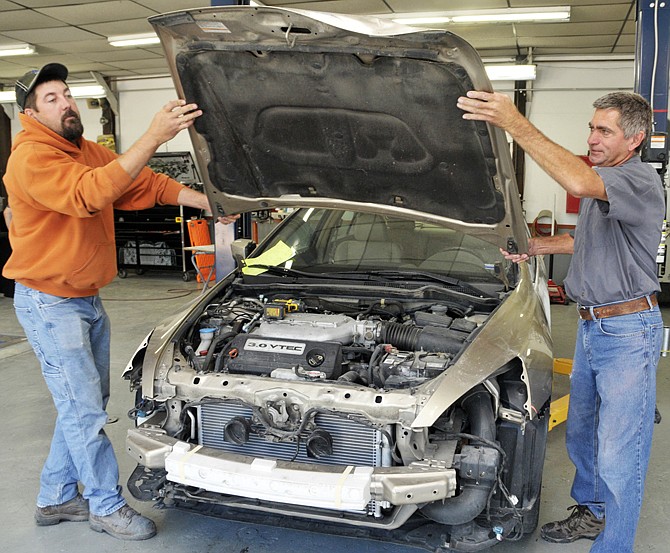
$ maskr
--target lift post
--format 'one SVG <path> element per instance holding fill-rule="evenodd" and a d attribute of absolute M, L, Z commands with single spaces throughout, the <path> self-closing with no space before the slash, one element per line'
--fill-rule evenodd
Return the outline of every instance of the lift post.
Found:
<path fill-rule="evenodd" d="M 670 74 L 670 35 L 667 31 L 670 27 L 670 6 L 667 2 L 638 0 L 636 18 L 635 91 L 644 97 L 650 102 L 653 112 L 653 125 L 652 132 L 645 142 L 642 152 L 642 160 L 651 163 L 657 170 L 664 186 L 668 161 L 668 93 Z M 666 214 L 664 227 L 657 255 L 657 273 L 662 289 L 662 297 L 667 297 L 670 285 L 670 270 L 668 270 L 668 255 L 667 240 L 669 233 L 667 221 L 670 220 L 669 204 L 666 192 Z"/>
<path fill-rule="evenodd" d="M 651 135 L 647 139 L 642 155 L 643 160 L 654 164 L 662 177 L 665 173 L 668 161 L 667 131 L 668 127 L 668 95 L 670 60 L 670 36 L 668 32 L 670 25 L 670 3 L 655 1 L 653 2 L 638 0 L 637 5 L 636 30 L 635 79 L 635 91 L 644 97 L 650 102 L 653 112 L 653 126 Z"/>

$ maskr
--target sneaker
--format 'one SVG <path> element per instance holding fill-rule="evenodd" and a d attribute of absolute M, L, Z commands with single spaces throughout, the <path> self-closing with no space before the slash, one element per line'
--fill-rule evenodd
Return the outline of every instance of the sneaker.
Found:
<path fill-rule="evenodd" d="M 55 525 L 63 521 L 83 522 L 89 520 L 89 512 L 88 501 L 78 493 L 74 498 L 62 504 L 43 507 L 37 507 L 35 511 L 35 520 L 38 526 L 44 526 Z"/>
<path fill-rule="evenodd" d="M 131 540 L 136 541 L 149 539 L 155 535 L 157 530 L 153 521 L 143 516 L 132 508 L 126 503 L 122 508 L 106 516 L 99 516 L 91 514 L 89 518 L 91 529 L 97 532 L 105 532 L 114 537 L 123 540 Z"/>
<path fill-rule="evenodd" d="M 564 520 L 548 523 L 542 526 L 541 531 L 541 536 L 544 540 L 555 543 L 570 543 L 579 539 L 588 539 L 593 540 L 601 533 L 605 526 L 605 519 L 598 519 L 586 505 L 573 505 L 567 509 L 572 509 L 572 513 Z"/>

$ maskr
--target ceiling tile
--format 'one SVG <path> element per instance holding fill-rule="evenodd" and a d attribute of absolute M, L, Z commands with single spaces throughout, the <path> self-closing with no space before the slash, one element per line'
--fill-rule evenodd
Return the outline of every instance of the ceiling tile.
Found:
<path fill-rule="evenodd" d="M 135 0 L 136 3 L 152 10 L 158 13 L 165 13 L 167 12 L 193 8 L 199 8 L 211 5 L 211 2 L 206 0 Z"/>
<path fill-rule="evenodd" d="M 628 33 L 626 34 L 622 34 L 616 44 L 618 47 L 622 46 L 626 46 L 630 49 L 634 49 L 636 44 L 636 37 L 634 33 Z"/>
<path fill-rule="evenodd" d="M 156 54 L 146 49 L 122 48 L 123 52 L 94 52 L 79 54 L 93 61 L 104 62 L 114 64 L 114 62 L 123 62 L 131 60 L 144 59 L 163 59 L 163 55 Z"/>
<path fill-rule="evenodd" d="M 39 44 L 39 52 L 54 53 L 73 53 L 77 54 L 81 53 L 100 52 L 112 52 L 118 49 L 110 46 L 105 37 L 98 37 L 88 40 L 72 41 L 68 41 L 51 44 Z"/>
<path fill-rule="evenodd" d="M 104 75 L 109 77 L 116 78 L 132 76 L 136 74 L 135 72 L 129 70 L 113 69 L 105 70 Z"/>
<path fill-rule="evenodd" d="M 519 36 L 535 36 L 550 37 L 558 35 L 578 37 L 592 35 L 617 35 L 621 28 L 621 21 L 605 21 L 595 25 L 589 22 L 577 23 L 557 23 L 553 25 L 531 24 L 519 24 L 515 25 L 516 33 Z M 561 25 L 560 30 L 556 29 L 554 25 Z"/>
<path fill-rule="evenodd" d="M 599 6 L 601 10 L 605 11 L 611 6 L 615 4 L 620 4 L 635 5 L 637 0 L 552 0 L 509 0 L 509 5 L 514 8 L 523 7 L 535 7 L 540 6 L 544 7 L 569 5 L 570 7 L 590 5 Z"/>
<path fill-rule="evenodd" d="M 611 36 L 603 35 L 588 35 L 590 36 L 572 37 L 519 37 L 518 42 L 521 47 L 532 47 L 536 48 L 547 47 L 564 47 L 568 48 L 583 47 L 612 47 L 615 42 Z"/>
<path fill-rule="evenodd" d="M 0 0 L 0 12 L 6 11 L 17 10 L 21 9 L 23 7 L 21 6 L 8 0 Z"/>
<path fill-rule="evenodd" d="M 13 62 L 8 59 L 0 59 L 0 70 L 15 70 L 17 66 L 17 64 Z"/>
<path fill-rule="evenodd" d="M 0 31 L 9 30 L 29 30 L 33 29 L 66 26 L 67 23 L 53 19 L 40 13 L 30 10 L 15 10 L 3 12 L 0 18 Z"/>
<path fill-rule="evenodd" d="M 81 25 L 81 28 L 96 34 L 107 37 L 117 35 L 153 32 L 153 28 L 148 22 L 146 18 L 123 20 L 111 22 Z"/>
<path fill-rule="evenodd" d="M 82 4 L 88 3 L 92 0 L 18 0 L 21 6 L 28 8 L 37 8 L 53 6 L 61 5 Z"/>
<path fill-rule="evenodd" d="M 2 31 L 2 34 L 16 40 L 33 44 L 60 42 L 98 38 L 93 34 L 81 29 L 74 27 L 60 27 L 56 28 L 50 28 L 30 30 L 7 31 L 9 30 Z"/>
<path fill-rule="evenodd" d="M 613 4 L 605 8 L 602 6 L 587 6 L 581 5 L 572 7 L 571 14 L 571 22 L 591 22 L 612 21 L 614 20 L 623 21 L 629 13 L 629 6 L 625 4 Z M 630 14 L 630 18 L 634 21 L 636 13 L 634 9 Z"/>
<path fill-rule="evenodd" d="M 2 34 L 20 42 L 27 42 L 31 44 L 47 44 L 57 42 L 64 42 L 74 40 L 88 40 L 99 37 L 93 34 L 76 27 L 55 27 L 57 28 L 28 30 L 22 31 L 2 31 Z"/>
<path fill-rule="evenodd" d="M 121 16 L 123 19 L 146 18 L 155 14 L 153 11 L 130 0 L 122 0 L 118 1 L 112 1 L 92 2 L 87 4 L 68 6 L 62 6 L 37 9 L 40 13 L 72 25 L 78 25 L 114 21 L 118 21 Z"/>
<path fill-rule="evenodd" d="M 274 6 L 281 7 L 292 8 L 350 14 L 383 14 L 392 13 L 384 1 L 380 0 L 323 0 L 316 2 L 297 2 L 293 1 L 285 2 L 273 2 Z"/>
<path fill-rule="evenodd" d="M 421 11 L 429 12 L 446 11 L 457 11 L 477 9 L 499 9 L 506 8 L 508 4 L 507 0 L 485 0 L 477 1 L 475 5 L 470 5 L 462 0 L 413 0 L 409 2 L 406 0 L 386 0 L 386 2 L 393 11 L 399 13 L 407 13 Z"/>
<path fill-rule="evenodd" d="M 513 27 L 510 25 L 502 25 L 485 28 L 481 26 L 463 25 L 453 25 L 447 28 L 451 32 L 461 37 L 470 42 L 477 40 L 480 41 L 485 41 L 489 38 L 499 38 L 514 39 L 515 36 Z"/>
<path fill-rule="evenodd" d="M 107 44 L 106 37 L 114 35 L 147 32 L 152 30 L 145 18 L 154 14 L 209 5 L 209 0 L 42 0 L 0 0 L 0 44 L 11 42 L 28 42 L 37 46 L 38 54 L 0 62 L 0 84 L 13 85 L 13 79 L 31 69 L 49 61 L 60 60 L 72 65 L 85 77 L 91 67 L 109 77 L 168 74 L 162 47 L 142 48 L 113 48 Z M 497 8 L 566 5 L 572 6 L 572 17 L 569 23 L 450 26 L 449 30 L 464 37 L 485 57 L 506 57 L 526 54 L 528 48 L 533 46 L 535 54 L 633 54 L 635 49 L 635 0 L 479 0 L 475 3 L 458 0 L 262 0 L 264 4 L 296 8 L 359 14 L 366 13 L 386 14 L 394 12 L 406 12 Z"/>
<path fill-rule="evenodd" d="M 154 57 L 149 59 L 127 60 L 122 63 L 122 68 L 132 69 L 132 70 L 150 67 L 160 67 L 164 70 L 167 70 L 168 66 L 165 58 L 156 58 Z M 109 65 L 119 65 L 110 62 Z"/>
<path fill-rule="evenodd" d="M 490 39 L 477 39 L 470 41 L 473 47 L 479 52 L 481 56 L 490 56 L 489 49 L 496 49 L 507 48 L 506 56 L 516 55 L 516 41 L 512 38 L 492 38 Z"/>

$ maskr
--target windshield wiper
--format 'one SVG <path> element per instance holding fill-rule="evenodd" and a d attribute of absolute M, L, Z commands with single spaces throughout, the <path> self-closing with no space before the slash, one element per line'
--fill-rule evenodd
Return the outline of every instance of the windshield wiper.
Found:
<path fill-rule="evenodd" d="M 314 278 L 314 274 L 284 267 L 262 264 L 249 264 L 242 267 L 242 273 L 246 276 L 259 276 L 265 273 L 275 275 L 301 277 L 307 277 Z M 252 271 L 257 270 L 263 271 L 256 274 L 250 273 L 246 273 L 245 269 Z"/>
<path fill-rule="evenodd" d="M 336 273 L 339 274 L 354 274 L 376 276 L 386 279 L 415 281 L 420 280 L 437 282 L 448 286 L 460 288 L 470 295 L 474 295 L 483 298 L 493 298 L 496 297 L 466 282 L 453 277 L 438 275 L 434 273 L 413 270 L 409 272 L 394 270 L 368 270 L 364 271 L 347 273 Z"/>
<path fill-rule="evenodd" d="M 248 274 L 245 276 L 259 276 L 265 273 L 275 275 L 299 278 L 338 280 L 362 280 L 380 282 L 392 280 L 425 281 L 430 281 L 461 289 L 466 293 L 482 298 L 495 298 L 491 295 L 464 281 L 448 276 L 443 276 L 428 272 L 416 271 L 406 272 L 394 270 L 373 270 L 330 272 L 326 273 L 320 272 L 316 273 L 265 264 L 254 264 L 245 267 L 249 269 L 260 269 L 264 271 L 258 275 Z"/>
<path fill-rule="evenodd" d="M 243 267 L 242 269 L 260 269 L 263 271 L 257 274 L 246 273 L 242 270 L 242 274 L 246 276 L 260 276 L 266 273 L 273 275 L 286 276 L 300 278 L 320 279 L 341 280 L 361 280 L 361 273 L 334 273 L 310 272 L 278 266 L 263 264 L 254 264 Z M 370 275 L 364 275 L 368 281 L 373 279 Z M 383 279 L 374 279 L 378 281 Z"/>

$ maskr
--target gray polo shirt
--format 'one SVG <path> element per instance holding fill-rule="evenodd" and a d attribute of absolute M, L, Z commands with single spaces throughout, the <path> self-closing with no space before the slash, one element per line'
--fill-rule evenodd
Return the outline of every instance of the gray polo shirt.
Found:
<path fill-rule="evenodd" d="M 594 168 L 604 181 L 609 201 L 604 201 L 590 198 L 582 198 L 574 238 L 574 252 L 564 284 L 569 297 L 581 305 L 590 306 L 630 300 L 660 290 L 657 274 L 656 258 L 661 236 L 662 223 L 665 216 L 664 194 L 660 177 L 652 166 L 641 161 L 640 157 L 636 155 L 620 166 Z"/>

